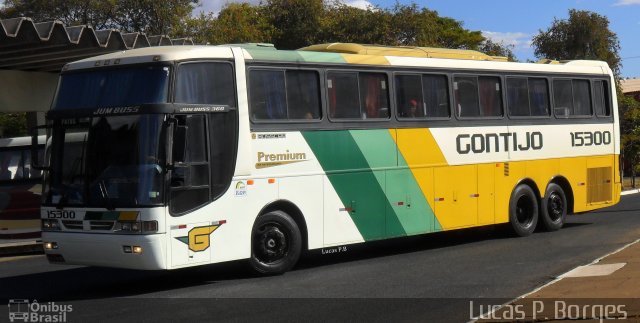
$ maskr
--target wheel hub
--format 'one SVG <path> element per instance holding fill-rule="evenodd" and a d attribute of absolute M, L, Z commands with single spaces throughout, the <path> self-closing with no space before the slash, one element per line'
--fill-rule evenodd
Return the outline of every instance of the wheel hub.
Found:
<path fill-rule="evenodd" d="M 261 262 L 268 263 L 275 262 L 282 259 L 287 255 L 288 247 L 287 237 L 283 231 L 278 226 L 272 225 L 267 225 L 260 230 L 256 241 L 257 243 L 255 247 L 256 255 Z"/>
<path fill-rule="evenodd" d="M 518 199 L 516 206 L 516 217 L 519 223 L 526 227 L 530 226 L 533 221 L 533 217 L 532 210 L 533 209 L 532 204 L 526 196 L 523 196 Z"/>
<path fill-rule="evenodd" d="M 561 217 L 564 212 L 564 204 L 561 197 L 556 193 L 554 192 L 549 196 L 548 211 L 549 214 L 553 221 L 556 221 L 561 218 Z"/>

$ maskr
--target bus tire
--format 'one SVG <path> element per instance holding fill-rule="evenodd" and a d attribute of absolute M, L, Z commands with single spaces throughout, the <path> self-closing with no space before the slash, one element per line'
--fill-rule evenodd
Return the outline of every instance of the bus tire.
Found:
<path fill-rule="evenodd" d="M 291 269 L 297 262 L 300 256 L 302 247 L 302 240 L 300 231 L 295 221 L 286 213 L 282 211 L 272 211 L 258 217 L 254 224 L 251 237 L 252 241 L 251 256 L 249 263 L 254 270 L 261 274 L 272 275 L 281 274 Z"/>
<path fill-rule="evenodd" d="M 535 230 L 538 220 L 538 201 L 535 193 L 528 185 L 520 184 L 512 192 L 509 204 L 509 218 L 512 228 L 516 235 L 523 237 L 531 235 Z"/>
<path fill-rule="evenodd" d="M 566 196 L 562 188 L 558 185 L 554 183 L 550 183 L 547 188 L 543 199 L 542 200 L 540 213 L 542 222 L 544 224 L 546 231 L 557 231 L 563 226 L 567 213 L 567 201 Z"/>

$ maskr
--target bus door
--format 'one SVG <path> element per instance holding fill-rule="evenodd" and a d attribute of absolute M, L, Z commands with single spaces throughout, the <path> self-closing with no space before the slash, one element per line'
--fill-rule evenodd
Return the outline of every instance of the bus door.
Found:
<path fill-rule="evenodd" d="M 171 215 L 170 224 L 171 265 L 174 267 L 182 265 L 210 261 L 210 253 L 205 251 L 198 243 L 198 239 L 202 239 L 200 232 L 210 224 L 195 211 L 210 201 L 209 166 L 206 119 L 204 115 L 176 115 L 177 124 L 174 132 L 172 153 L 173 157 L 173 166 L 170 177 L 169 211 Z M 208 238 L 208 234 L 204 235 Z"/>

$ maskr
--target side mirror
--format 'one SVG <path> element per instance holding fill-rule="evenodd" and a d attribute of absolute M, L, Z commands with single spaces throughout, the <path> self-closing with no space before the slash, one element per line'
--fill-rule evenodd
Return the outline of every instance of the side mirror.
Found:
<path fill-rule="evenodd" d="M 166 147 L 165 145 L 166 157 L 166 165 L 165 169 L 173 169 L 173 140 L 174 136 L 175 128 L 177 124 L 177 121 L 174 117 L 168 120 L 167 130 L 165 135 L 165 139 Z"/>
<path fill-rule="evenodd" d="M 46 125 L 41 125 L 43 126 L 39 126 L 31 128 L 31 138 L 32 136 L 31 144 L 31 168 L 39 170 L 50 170 L 50 166 L 46 165 L 40 164 L 39 157 L 39 153 L 38 130 L 43 129 L 48 129 L 51 127 Z"/>
<path fill-rule="evenodd" d="M 175 129 L 173 141 L 174 146 L 172 150 L 173 154 L 172 158 L 174 162 L 184 162 L 185 160 L 186 147 L 187 143 L 186 139 L 187 133 L 187 126 L 181 126 L 177 125 Z"/>
<path fill-rule="evenodd" d="M 166 157 L 167 169 L 173 169 L 176 162 L 183 162 L 185 158 L 186 144 L 186 139 L 187 127 L 178 125 L 177 119 L 171 118 L 168 122 L 166 142 L 167 146 L 166 147 L 167 156 Z"/>

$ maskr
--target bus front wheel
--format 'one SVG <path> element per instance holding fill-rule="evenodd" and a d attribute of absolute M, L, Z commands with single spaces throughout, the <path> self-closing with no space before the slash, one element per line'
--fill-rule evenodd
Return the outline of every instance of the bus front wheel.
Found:
<path fill-rule="evenodd" d="M 516 235 L 524 237 L 532 234 L 536 227 L 538 220 L 538 202 L 535 192 L 527 185 L 521 184 L 516 187 L 512 193 L 509 204 L 509 217 L 512 228 Z"/>
<path fill-rule="evenodd" d="M 281 211 L 273 211 L 259 216 L 254 224 L 252 232 L 252 248 L 251 257 L 249 261 L 253 269 L 262 274 L 272 275 L 281 274 L 291 269 L 297 262 L 301 253 L 302 241 L 300 231 L 295 221 L 287 214 Z"/>
<path fill-rule="evenodd" d="M 567 213 L 567 201 L 566 196 L 562 188 L 558 185 L 554 183 L 550 183 L 546 189 L 545 196 L 542 201 L 541 210 L 541 219 L 547 231 L 554 231 L 558 230 L 563 226 Z"/>

